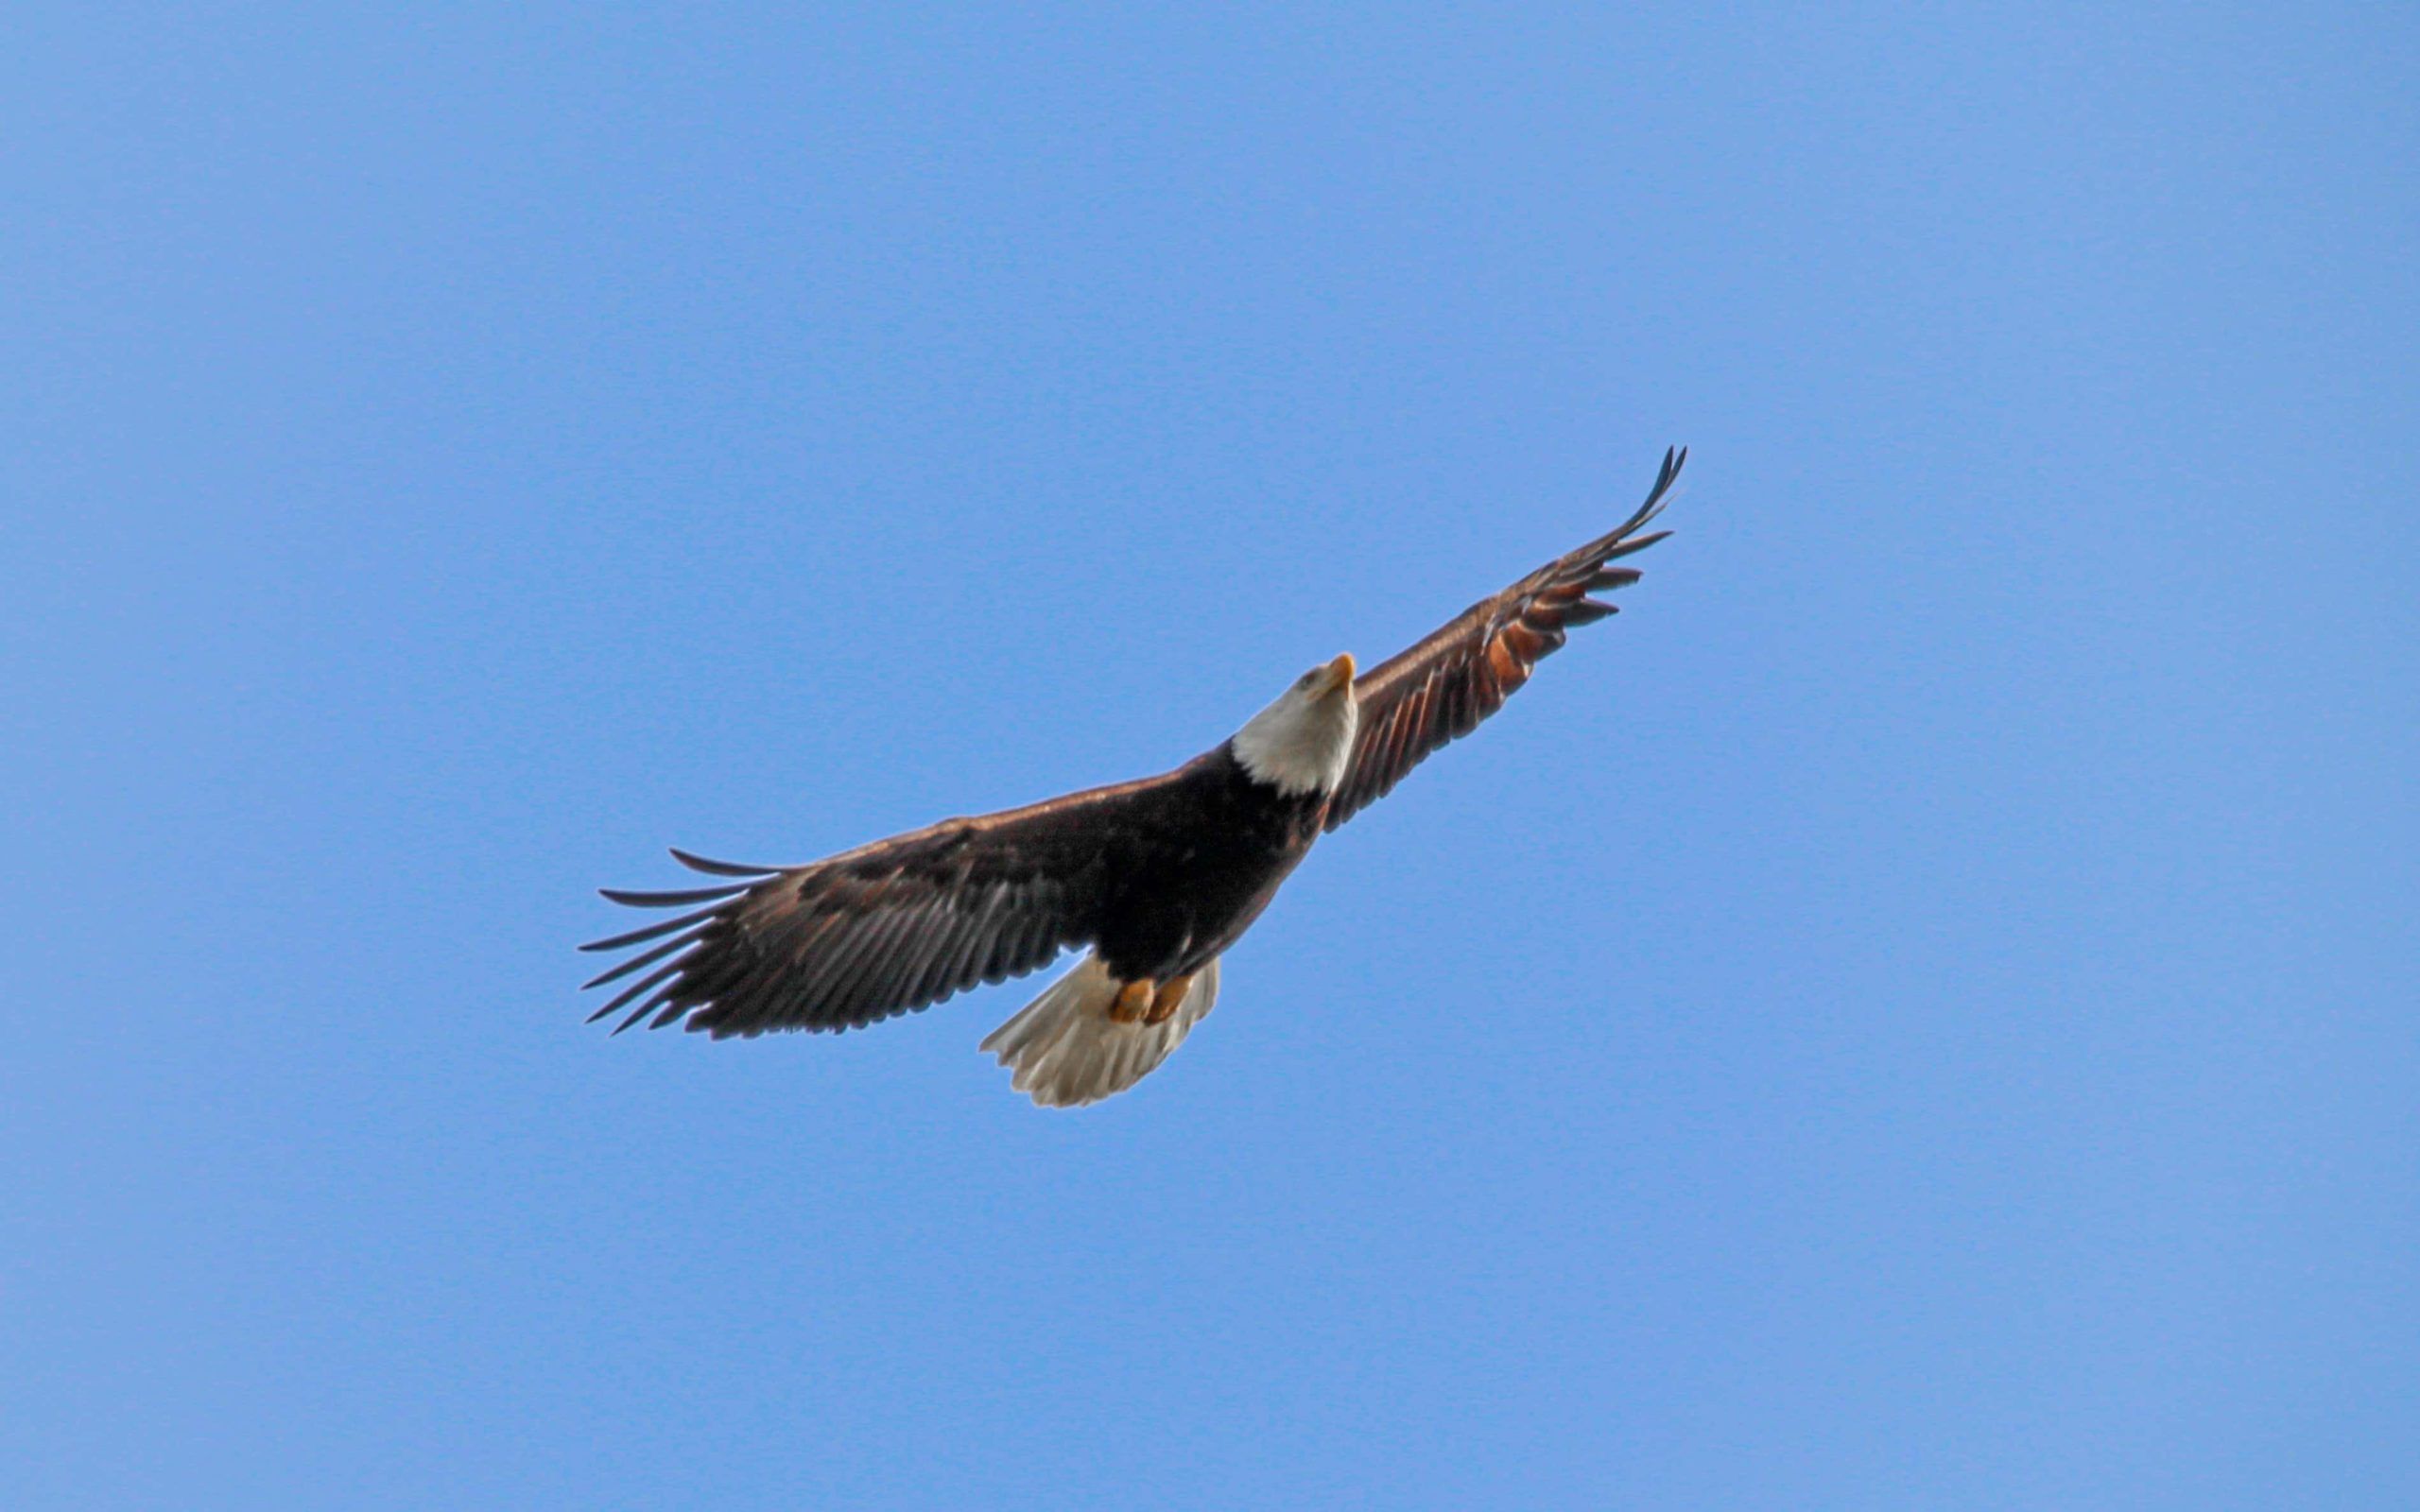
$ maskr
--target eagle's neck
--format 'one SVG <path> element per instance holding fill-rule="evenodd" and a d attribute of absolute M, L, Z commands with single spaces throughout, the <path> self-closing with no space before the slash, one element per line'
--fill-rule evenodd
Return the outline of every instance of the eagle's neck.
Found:
<path fill-rule="evenodd" d="M 1332 795 L 1342 782 L 1357 725 L 1357 707 L 1349 688 L 1334 694 L 1310 697 L 1298 688 L 1289 691 L 1252 718 L 1229 742 L 1235 757 L 1248 776 L 1291 796 Z"/>

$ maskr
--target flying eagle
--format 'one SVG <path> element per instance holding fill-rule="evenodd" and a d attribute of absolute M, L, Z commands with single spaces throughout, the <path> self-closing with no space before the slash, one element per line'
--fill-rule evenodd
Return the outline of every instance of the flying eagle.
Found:
<path fill-rule="evenodd" d="M 1668 450 L 1647 501 L 1621 525 L 1482 600 L 1405 651 L 1359 677 L 1349 653 L 1310 670 L 1214 749 L 1169 772 L 983 816 L 952 818 L 800 867 L 741 866 L 672 850 L 681 864 L 725 883 L 682 891 L 602 890 L 618 904 L 696 911 L 581 947 L 591 952 L 648 947 L 585 984 L 592 988 L 644 971 L 590 1018 L 630 1010 L 614 1030 L 682 1023 L 719 1039 L 785 1030 L 838 1031 L 869 1024 L 1047 966 L 1063 948 L 1090 946 L 1082 961 L 982 1041 L 1037 1105 L 1082 1106 L 1128 1089 L 1159 1065 L 1215 1005 L 1221 954 L 1247 931 L 1317 839 L 1389 792 L 1415 765 L 1494 713 L 1573 628 L 1616 611 L 1588 594 L 1635 582 L 1636 570 L 1610 564 L 1664 538 L 1640 532 L 1661 509 L 1687 454 Z"/>

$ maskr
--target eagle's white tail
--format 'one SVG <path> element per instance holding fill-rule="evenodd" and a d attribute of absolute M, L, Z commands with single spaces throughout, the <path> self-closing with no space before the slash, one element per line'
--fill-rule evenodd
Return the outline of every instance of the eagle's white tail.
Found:
<path fill-rule="evenodd" d="M 1216 957 L 1198 972 L 1174 1013 L 1162 1023 L 1118 1022 L 1108 1016 L 1122 985 L 1096 955 L 1090 955 L 983 1040 L 980 1048 L 1013 1072 L 1012 1086 L 1045 1107 L 1076 1107 L 1093 1103 L 1128 1089 L 1158 1066 L 1213 1007 L 1218 993 L 1219 965 Z"/>

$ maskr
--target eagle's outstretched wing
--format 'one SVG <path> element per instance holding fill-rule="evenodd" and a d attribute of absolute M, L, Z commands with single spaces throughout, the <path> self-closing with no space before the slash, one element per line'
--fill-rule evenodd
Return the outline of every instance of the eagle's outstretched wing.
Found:
<path fill-rule="evenodd" d="M 1595 601 L 1588 593 L 1625 587 L 1641 576 L 1634 569 L 1606 564 L 1662 540 L 1666 532 L 1637 534 L 1659 512 L 1685 460 L 1686 449 L 1669 450 L 1644 505 L 1617 528 L 1537 570 L 1495 595 L 1479 602 L 1423 640 L 1356 679 L 1360 721 L 1347 772 L 1326 813 L 1325 825 L 1330 832 L 1391 790 L 1413 766 L 1442 746 L 1471 731 L 1529 679 L 1537 662 L 1564 645 L 1566 630 L 1616 612 L 1615 606 Z"/>
<path fill-rule="evenodd" d="M 585 985 L 595 988 L 647 971 L 592 1016 L 592 1021 L 629 1007 L 617 1032 L 652 1014 L 650 1028 L 681 1022 L 719 1038 L 794 1029 L 840 1031 L 925 1007 L 980 983 L 995 983 L 1045 967 L 1063 948 L 1088 943 L 1095 935 L 1112 864 L 1100 837 L 1150 819 L 1176 775 L 1165 774 L 984 816 L 949 819 L 799 868 L 772 868 L 709 861 L 675 850 L 674 856 L 696 871 L 736 881 L 690 890 L 653 892 L 604 889 L 607 899 L 637 907 L 699 908 L 665 921 L 581 947 L 591 952 L 648 947 Z"/>

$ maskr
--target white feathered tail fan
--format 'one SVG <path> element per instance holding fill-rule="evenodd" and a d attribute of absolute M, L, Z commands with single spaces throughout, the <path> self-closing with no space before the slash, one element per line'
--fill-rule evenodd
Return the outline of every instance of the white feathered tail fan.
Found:
<path fill-rule="evenodd" d="M 1090 955 L 983 1040 L 979 1048 L 1013 1072 L 1012 1086 L 1044 1107 L 1078 1107 L 1096 1102 L 1130 1088 L 1154 1069 L 1185 1039 L 1193 1025 L 1209 1013 L 1218 995 L 1219 964 L 1216 957 L 1199 971 L 1173 1014 L 1161 1023 L 1118 1022 L 1108 1016 L 1121 986 L 1096 954 Z"/>

